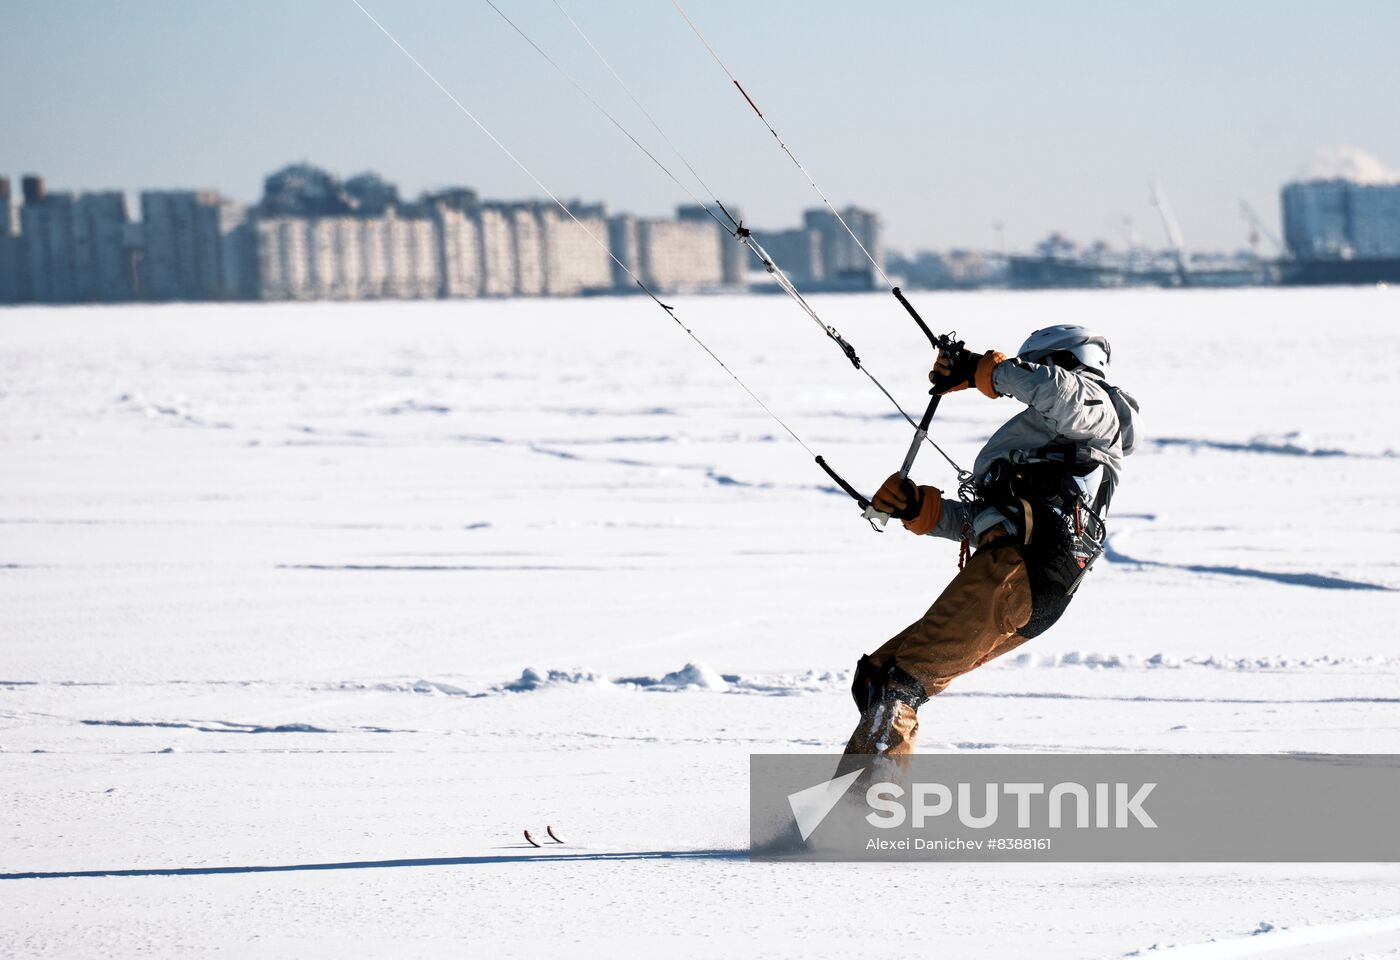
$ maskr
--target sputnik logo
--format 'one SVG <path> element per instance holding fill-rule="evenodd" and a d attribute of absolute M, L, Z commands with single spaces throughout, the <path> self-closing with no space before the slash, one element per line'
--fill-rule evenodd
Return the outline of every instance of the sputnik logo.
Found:
<path fill-rule="evenodd" d="M 854 771 L 788 795 L 788 801 L 804 843 L 824 820 L 837 803 L 842 799 L 865 768 L 861 768 Z"/>

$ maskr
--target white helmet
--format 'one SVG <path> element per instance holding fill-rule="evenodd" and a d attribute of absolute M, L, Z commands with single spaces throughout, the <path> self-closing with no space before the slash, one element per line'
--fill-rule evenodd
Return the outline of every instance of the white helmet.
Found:
<path fill-rule="evenodd" d="M 1064 351 L 1073 355 L 1084 367 L 1092 369 L 1101 374 L 1105 373 L 1111 357 L 1111 349 L 1107 338 L 1082 326 L 1063 324 L 1040 329 L 1032 333 L 1022 345 L 1017 358 L 1036 363 L 1042 362 L 1053 354 Z"/>

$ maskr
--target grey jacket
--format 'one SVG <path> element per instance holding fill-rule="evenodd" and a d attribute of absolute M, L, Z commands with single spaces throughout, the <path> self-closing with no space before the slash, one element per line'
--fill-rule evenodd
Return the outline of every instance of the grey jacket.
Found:
<path fill-rule="evenodd" d="M 994 460 L 1003 459 L 1022 464 L 1047 444 L 1070 441 L 1086 443 L 1091 458 L 1101 466 L 1079 481 L 1087 499 L 1093 500 L 1102 478 L 1115 488 L 1121 475 L 1123 458 L 1135 449 L 1134 420 L 1139 405 L 1128 393 L 1106 385 L 1096 374 L 1062 369 L 1051 364 L 1037 364 L 1013 358 L 998 364 L 991 379 L 996 392 L 1023 402 L 1028 406 L 1001 426 L 982 448 L 974 463 L 974 476 L 983 477 Z M 998 511 L 958 500 L 944 498 L 941 518 L 929 535 L 957 540 L 962 538 L 964 525 L 970 523 L 974 538 L 1006 519 Z"/>

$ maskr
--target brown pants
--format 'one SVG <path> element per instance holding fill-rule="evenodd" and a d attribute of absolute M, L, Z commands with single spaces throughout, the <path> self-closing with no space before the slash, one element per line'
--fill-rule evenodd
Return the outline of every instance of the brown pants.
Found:
<path fill-rule="evenodd" d="M 953 679 L 1026 642 L 1017 631 L 1031 619 L 1032 599 L 1027 571 L 1015 544 L 979 548 L 924 615 L 870 655 L 877 664 L 893 658 L 897 666 L 918 680 L 930 697 L 942 692 Z M 862 718 L 845 751 L 849 754 L 905 754 L 911 752 L 918 725 L 914 710 L 905 704 L 873 704 Z M 983 537 L 984 544 L 1001 536 L 1001 531 Z"/>

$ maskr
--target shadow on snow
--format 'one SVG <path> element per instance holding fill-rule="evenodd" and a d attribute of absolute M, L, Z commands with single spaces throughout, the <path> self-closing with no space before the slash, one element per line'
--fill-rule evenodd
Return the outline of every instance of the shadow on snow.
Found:
<path fill-rule="evenodd" d="M 1395 588 L 1380 584 L 1313 573 L 1295 573 L 1263 570 L 1232 565 L 1182 564 L 1140 559 L 1126 555 L 1114 547 L 1111 536 L 1104 544 L 1104 559 L 1111 564 L 1133 565 L 1143 568 L 1173 569 L 1192 573 L 1229 576 L 1262 580 L 1289 585 L 1325 589 L 1394 592 Z"/>
<path fill-rule="evenodd" d="M 0 880 L 165 877 L 271 873 L 313 871 L 483 865 L 548 861 L 599 862 L 657 860 L 747 860 L 750 852 L 745 848 L 621 852 L 529 853 L 433 858 L 421 858 L 268 865 L 194 867 L 0 873 Z"/>

